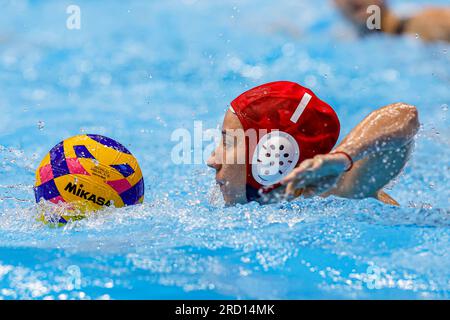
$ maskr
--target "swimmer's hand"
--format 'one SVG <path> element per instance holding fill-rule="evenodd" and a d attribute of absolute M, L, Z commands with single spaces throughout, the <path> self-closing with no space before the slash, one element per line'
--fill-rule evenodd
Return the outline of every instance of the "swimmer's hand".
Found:
<path fill-rule="evenodd" d="M 308 197 L 322 194 L 328 191 L 334 187 L 343 173 L 348 169 L 351 164 L 349 159 L 345 155 L 338 153 L 332 153 L 328 154 L 315 156 L 314 158 L 305 160 L 287 176 L 281 181 L 281 184 L 286 185 L 285 195 L 288 200 L 294 198 L 299 194 L 299 190 L 303 189 L 301 195 Z"/>

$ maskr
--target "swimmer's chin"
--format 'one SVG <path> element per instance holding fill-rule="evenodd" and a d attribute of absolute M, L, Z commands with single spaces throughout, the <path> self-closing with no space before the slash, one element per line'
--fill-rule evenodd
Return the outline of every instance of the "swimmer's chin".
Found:
<path fill-rule="evenodd" d="M 247 199 L 245 195 L 241 196 L 242 195 L 232 195 L 228 194 L 225 190 L 221 190 L 224 201 L 226 207 L 234 206 L 238 204 L 244 204 L 248 203 Z"/>
<path fill-rule="evenodd" d="M 281 186 L 271 191 L 271 193 L 262 196 L 258 198 L 253 200 L 254 201 L 262 205 L 269 204 L 278 203 L 286 200 L 285 193 L 285 186 Z M 222 194 L 224 201 L 226 207 L 230 207 L 239 204 L 243 205 L 249 202 L 245 193 L 240 194 L 232 194 L 228 193 L 225 187 L 221 187 Z"/>
<path fill-rule="evenodd" d="M 240 204 L 245 204 L 249 202 L 245 199 L 238 199 L 232 198 L 234 199 L 228 199 L 224 197 L 225 206 L 227 207 L 231 207 Z"/>

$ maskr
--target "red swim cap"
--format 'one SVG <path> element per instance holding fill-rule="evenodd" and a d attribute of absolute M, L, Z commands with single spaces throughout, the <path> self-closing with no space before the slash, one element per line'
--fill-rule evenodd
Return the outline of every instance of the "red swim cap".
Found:
<path fill-rule="evenodd" d="M 245 92 L 231 102 L 231 111 L 237 115 L 245 131 L 253 128 L 257 134 L 257 144 L 252 146 L 246 138 L 247 186 L 254 191 L 263 188 L 263 192 L 267 192 L 277 187 L 279 182 L 304 160 L 331 151 L 339 136 L 340 124 L 337 115 L 329 105 L 322 101 L 310 90 L 296 83 L 287 81 L 279 81 L 261 85 Z M 259 132 L 264 131 L 268 132 L 263 134 Z"/>

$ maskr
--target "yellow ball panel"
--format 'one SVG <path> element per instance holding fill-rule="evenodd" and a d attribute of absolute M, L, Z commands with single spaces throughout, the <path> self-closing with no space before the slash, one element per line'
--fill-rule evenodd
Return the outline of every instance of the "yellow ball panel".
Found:
<path fill-rule="evenodd" d="M 123 179 L 123 176 L 113 168 L 104 164 L 100 162 L 96 162 L 95 160 L 91 159 L 84 159 L 80 158 L 82 159 L 78 159 L 81 164 L 84 168 L 92 177 L 93 181 L 97 180 L 99 184 L 100 183 L 108 181 L 113 180 Z"/>
<path fill-rule="evenodd" d="M 66 175 L 54 179 L 61 196 L 66 202 L 76 204 L 76 209 L 80 209 L 80 211 L 89 210 L 97 210 L 109 205 L 117 207 L 123 207 L 124 203 L 118 194 L 109 186 L 105 184 L 100 184 L 90 176 L 80 175 Z"/>

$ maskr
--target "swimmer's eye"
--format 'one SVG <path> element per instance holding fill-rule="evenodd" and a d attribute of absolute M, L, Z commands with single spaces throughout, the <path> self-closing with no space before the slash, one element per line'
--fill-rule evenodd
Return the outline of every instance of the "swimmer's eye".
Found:
<path fill-rule="evenodd" d="M 235 142 L 235 141 L 234 137 L 226 134 L 224 134 L 222 138 L 223 144 L 224 147 L 226 148 L 233 147 Z"/>
<path fill-rule="evenodd" d="M 224 129 L 222 132 L 222 143 L 224 148 L 230 148 L 234 146 L 236 142 L 236 138 L 235 136 L 231 134 L 227 134 L 227 133 Z"/>

